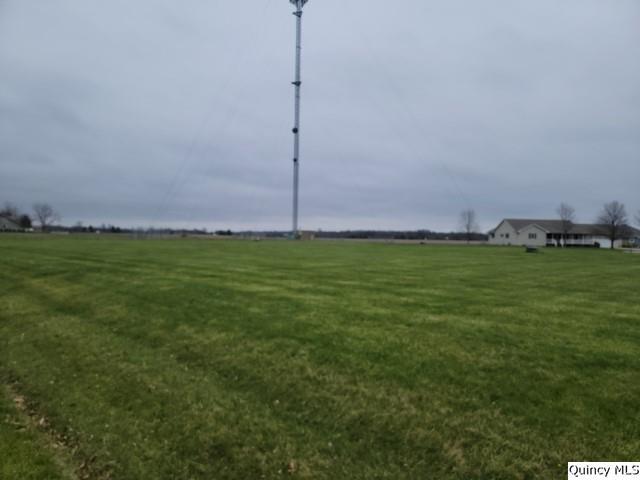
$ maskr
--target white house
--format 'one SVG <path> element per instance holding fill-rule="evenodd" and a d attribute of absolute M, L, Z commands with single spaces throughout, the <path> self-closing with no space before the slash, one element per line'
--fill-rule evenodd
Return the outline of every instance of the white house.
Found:
<path fill-rule="evenodd" d="M 21 228 L 18 224 L 11 220 L 5 217 L 0 216 L 0 232 L 10 232 L 19 231 L 23 230 Z"/>
<path fill-rule="evenodd" d="M 563 229 L 563 222 L 558 220 L 513 219 L 504 219 L 497 227 L 489 232 L 489 244 L 495 245 L 534 246 L 561 246 L 565 244 L 569 246 L 599 247 L 607 248 L 612 246 L 607 234 L 607 227 L 602 225 L 586 224 L 571 224 L 566 236 L 566 241 Z M 615 242 L 615 248 L 621 247 L 625 240 L 621 239 Z M 640 233 L 632 229 L 631 237 Z"/>

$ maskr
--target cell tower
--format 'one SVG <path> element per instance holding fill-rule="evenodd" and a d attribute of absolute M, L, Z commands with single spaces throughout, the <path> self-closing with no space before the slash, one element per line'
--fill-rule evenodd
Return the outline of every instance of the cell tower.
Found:
<path fill-rule="evenodd" d="M 296 53 L 295 76 L 295 81 L 291 83 L 295 86 L 295 116 L 293 132 L 294 136 L 294 141 L 293 164 L 294 169 L 293 186 L 293 210 L 292 233 L 293 238 L 296 238 L 298 234 L 298 213 L 299 171 L 300 123 L 301 79 L 302 23 L 303 7 L 309 0 L 289 0 L 296 7 L 296 11 L 293 13 L 296 17 L 297 28 L 296 29 Z"/>

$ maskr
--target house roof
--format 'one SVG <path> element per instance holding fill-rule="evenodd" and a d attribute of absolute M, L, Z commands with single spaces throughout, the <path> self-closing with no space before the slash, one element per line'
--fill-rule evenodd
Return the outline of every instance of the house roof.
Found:
<path fill-rule="evenodd" d="M 552 234 L 563 234 L 563 222 L 559 220 L 529 219 L 506 219 L 502 222 L 507 222 L 518 232 L 527 227 L 532 225 L 536 225 L 547 233 Z M 607 235 L 608 225 L 590 224 L 585 224 L 573 223 L 567 233 L 577 235 Z M 640 231 L 630 227 L 632 235 L 639 235 Z"/>

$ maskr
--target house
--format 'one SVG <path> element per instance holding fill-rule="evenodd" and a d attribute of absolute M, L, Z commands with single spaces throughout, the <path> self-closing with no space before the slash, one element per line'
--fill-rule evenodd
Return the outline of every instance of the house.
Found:
<path fill-rule="evenodd" d="M 22 231 L 22 228 L 16 223 L 12 220 L 8 218 L 0 216 L 0 232 L 7 232 Z"/>
<path fill-rule="evenodd" d="M 607 248 L 612 245 L 607 233 L 607 226 L 594 224 L 570 224 L 566 237 L 564 233 L 563 222 L 559 220 L 513 219 L 503 219 L 497 227 L 489 232 L 489 244 L 493 245 L 536 246 L 546 246 L 555 247 L 564 245 L 572 247 L 600 247 Z M 634 229 L 630 229 L 629 238 L 616 240 L 614 247 L 618 248 L 640 233 Z"/>

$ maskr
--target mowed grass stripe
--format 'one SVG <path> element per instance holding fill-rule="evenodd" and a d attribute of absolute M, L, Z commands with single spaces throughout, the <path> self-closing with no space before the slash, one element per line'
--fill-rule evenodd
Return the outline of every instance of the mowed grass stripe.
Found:
<path fill-rule="evenodd" d="M 295 432 L 310 428 L 319 434 L 305 436 L 308 449 L 287 451 L 301 459 L 298 474 L 321 476 L 383 472 L 396 478 L 430 471 L 462 476 L 481 469 L 488 478 L 519 478 L 507 459 L 518 458 L 524 462 L 521 471 L 533 473 L 553 470 L 567 450 L 592 452 L 596 445 L 572 446 L 572 438 L 589 439 L 589 428 L 581 425 L 590 402 L 600 408 L 606 399 L 628 411 L 628 399 L 639 392 L 619 388 L 623 381 L 633 380 L 637 345 L 624 340 L 620 326 L 603 316 L 598 299 L 587 301 L 593 295 L 611 303 L 610 294 L 600 294 L 596 283 L 555 290 L 540 284 L 528 286 L 530 276 L 545 266 L 539 256 L 523 269 L 521 256 L 513 259 L 526 281 L 519 281 L 514 272 L 495 263 L 502 251 L 508 260 L 520 253 L 506 249 L 425 249 L 374 245 L 364 249 L 382 259 L 373 267 L 360 265 L 361 252 L 352 245 L 295 245 L 296 261 L 291 261 L 288 244 L 238 244 L 230 242 L 187 248 L 168 280 L 163 272 L 180 249 L 180 243 L 123 242 L 109 247 L 144 272 L 150 281 L 138 295 L 129 292 L 117 269 L 110 270 L 104 249 L 94 253 L 94 244 L 75 244 L 105 264 L 99 272 L 82 272 L 83 287 L 74 281 L 73 269 L 56 277 L 56 287 L 41 299 L 44 315 L 52 311 L 67 318 L 71 330 L 88 329 L 82 336 L 95 337 L 123 349 L 141 349 L 160 366 L 163 354 L 175 355 L 178 365 L 218 376 L 226 396 L 246 399 L 255 411 L 278 400 L 283 406 L 267 419 L 284 413 L 280 428 L 283 438 L 297 438 Z M 597 259 L 599 276 L 619 288 L 624 285 L 618 272 L 623 267 L 632 278 L 638 264 L 621 263 L 621 256 L 591 257 L 576 251 L 578 259 Z M 594 381 L 607 380 L 617 395 L 585 392 L 586 402 L 574 402 L 585 375 L 576 375 L 575 369 L 585 369 Z M 621 431 L 608 430 L 607 448 L 632 451 L 634 428 L 623 425 Z M 639 331 L 633 321 L 637 306 L 623 295 L 615 305 L 633 335 Z M 335 456 L 320 447 L 325 430 L 346 438 Z M 246 461 L 269 476 L 282 461 L 275 453 L 264 453 L 275 461 L 260 464 L 248 453 Z M 222 356 L 201 338 L 228 334 L 229 351 Z M 143 245 L 166 259 L 156 264 L 135 258 L 128 246 L 137 251 Z M 619 338 L 619 350 L 610 339 L 603 349 L 593 336 L 597 324 Z M 25 298 L 30 302 L 48 289 L 35 274 Z M 588 328 L 576 336 L 569 327 L 577 325 L 572 309 L 582 310 Z M 311 270 L 323 250 L 332 269 Z M 231 249 L 234 264 L 209 274 Z M 194 381 L 172 385 L 178 391 L 200 390 Z M 552 453 L 545 448 L 549 431 L 558 432 Z M 571 268 L 564 266 L 553 286 L 571 277 Z M 467 276 L 462 269 L 466 259 L 476 255 L 483 259 L 472 263 Z M 244 470 L 233 467 L 237 459 L 228 459 L 227 476 Z M 451 270 L 432 268 L 443 264 L 442 256 L 449 257 Z M 613 409 L 608 414 L 620 427 L 622 416 Z M 234 376 L 251 380 L 243 384 L 225 383 Z M 295 291 L 296 267 L 304 289 Z M 63 258 L 69 247 L 53 242 Z M 553 253 L 567 265 L 569 252 Z M 69 348 L 83 351 L 80 337 Z M 573 259 L 573 274 L 585 267 Z M 595 352 L 594 364 L 579 364 Z M 327 417 L 322 413 L 342 410 L 347 413 Z M 474 284 L 482 284 L 481 295 L 474 296 Z M 183 458 L 197 458 L 197 452 L 186 451 Z M 147 318 L 155 319 L 151 329 L 145 328 Z M 497 290 L 506 288 L 510 295 L 503 297 Z M 16 268 L 16 280 L 26 275 Z M 309 259 L 300 250 L 309 247 Z M 514 282 L 527 288 L 509 288 Z M 269 268 L 276 272 L 269 282 Z M 548 326 L 548 332 L 534 330 Z"/>
<path fill-rule="evenodd" d="M 77 319 L 62 317 L 37 326 L 47 340 L 32 339 L 29 346 L 20 353 L 35 360 L 24 366 L 12 365 L 22 381 L 25 377 L 24 369 L 47 372 L 40 378 L 31 378 L 33 383 L 24 386 L 29 395 L 45 405 L 54 405 L 53 409 L 46 412 L 57 426 L 72 425 L 75 431 L 93 433 L 78 436 L 77 442 L 84 447 L 87 458 L 97 451 L 99 467 L 114 469 L 116 479 L 127 475 L 133 478 L 165 478 L 173 476 L 188 478 L 206 468 L 216 468 L 223 471 L 233 467 L 235 474 L 256 475 L 256 456 L 250 452 L 254 445 L 262 445 L 275 435 L 270 426 L 274 421 L 260 416 L 264 423 L 256 433 L 252 431 L 250 422 L 243 422 L 244 417 L 261 414 L 260 409 L 216 384 L 214 376 L 206 376 L 178 364 L 169 354 L 165 355 L 134 342 L 128 342 L 95 329 L 86 330 L 86 324 Z M 245 445 L 253 461 L 236 464 L 231 451 Z M 38 354 L 46 346 L 51 352 L 51 357 Z M 46 367 L 53 357 L 57 360 L 55 367 Z M 78 372 L 68 378 L 67 371 Z M 66 333 L 71 328 L 75 329 L 73 334 Z M 231 435 L 224 433 L 230 427 Z"/>
<path fill-rule="evenodd" d="M 350 325 L 342 327 L 346 329 L 351 334 L 350 339 L 357 339 L 359 331 L 358 330 L 358 325 L 352 328 L 353 324 L 358 322 L 358 318 L 351 318 Z M 534 323 L 537 318 L 539 318 L 535 315 L 529 314 L 525 322 L 518 320 L 518 324 L 527 324 L 526 328 L 530 328 L 534 330 L 540 327 Z M 473 331 L 473 329 L 470 329 L 468 323 L 466 325 L 464 322 L 452 321 L 448 323 L 456 326 L 462 330 L 467 331 Z M 400 325 L 391 322 L 387 325 L 380 324 L 377 329 L 383 329 L 383 337 L 388 332 L 384 331 L 385 328 L 389 329 L 397 329 Z M 319 333 L 317 329 L 311 332 L 311 336 L 302 329 L 301 334 L 297 335 L 301 336 L 303 340 L 306 339 L 312 338 Z M 188 305 L 184 305 L 184 310 L 196 310 L 196 313 L 206 313 L 205 311 L 199 312 L 198 309 L 191 304 L 186 304 Z M 62 298 L 60 303 L 64 306 L 67 306 L 73 303 L 71 298 Z M 33 295 L 37 295 L 45 286 L 36 286 Z M 92 296 L 92 292 L 87 292 L 87 294 L 80 295 L 77 293 L 73 293 L 73 295 L 78 295 L 84 298 L 88 298 Z M 391 353 L 403 350 L 397 347 L 399 346 L 395 345 L 390 349 Z M 372 343 L 377 343 L 383 338 L 374 337 Z M 287 333 L 285 332 L 274 331 L 274 335 L 278 336 L 282 333 Z M 433 336 L 433 329 L 431 329 L 427 332 L 429 336 Z M 268 329 L 274 327 L 263 322 L 262 325 L 267 325 Z M 354 344 L 349 345 L 349 350 L 353 350 Z M 510 314 L 512 318 L 516 315 L 516 311 Z M 416 325 L 409 325 L 406 333 L 410 333 L 408 331 L 410 327 Z M 94 315 L 94 312 L 88 312 L 87 315 Z M 485 326 L 487 325 L 487 320 L 482 321 Z M 420 340 L 429 340 L 425 337 Z M 368 316 L 371 317 L 370 312 L 367 312 Z M 257 327 L 260 325 L 252 325 L 252 327 Z M 447 322 L 443 321 L 439 324 L 443 324 Z M 420 335 L 421 331 L 420 331 L 415 332 Z M 363 350 L 367 351 L 370 350 L 366 348 Z M 76 307 L 78 304 L 77 299 L 76 301 Z M 194 324 L 193 320 L 189 323 Z M 63 308 L 63 311 L 66 311 L 66 308 Z M 288 319 L 285 322 L 290 323 Z M 393 310 L 389 309 L 389 313 Z M 349 331 L 350 328 L 354 331 Z M 406 345 L 401 345 L 402 348 Z M 521 329 L 525 327 L 520 326 Z M 364 317 L 368 317 L 365 314 Z M 335 333 L 334 331 L 329 333 Z M 116 300 L 114 298 L 114 303 Z M 504 324 L 503 327 L 504 330 Z"/>
<path fill-rule="evenodd" d="M 358 433 L 362 428 L 367 427 L 368 419 L 372 417 L 376 418 L 376 412 L 367 412 L 365 408 L 370 408 L 371 404 L 371 394 L 375 395 L 378 402 L 384 402 L 384 405 L 374 405 L 377 412 L 390 412 L 386 414 L 377 413 L 377 419 L 378 425 L 374 424 L 368 426 L 367 431 L 370 435 L 376 431 L 376 427 L 383 425 L 383 417 L 390 415 L 394 415 L 396 423 L 405 412 L 410 412 L 413 418 L 417 413 L 416 407 L 406 400 L 405 395 L 409 398 L 412 396 L 406 392 L 400 392 L 396 390 L 381 391 L 379 388 L 375 389 L 371 389 L 368 385 L 345 383 L 345 380 L 332 375 L 328 385 L 337 386 L 348 389 L 346 397 L 350 399 L 348 405 L 342 405 L 342 408 L 334 408 L 341 406 L 333 405 L 331 391 L 325 397 L 320 399 L 316 399 L 318 403 L 316 411 L 308 411 L 310 406 L 306 407 L 307 411 L 306 414 L 312 414 L 312 416 L 318 413 L 327 412 L 332 416 L 327 419 L 330 423 L 325 422 L 325 426 L 335 422 L 343 427 L 352 426 Z M 361 439 L 357 433 L 353 438 L 347 436 L 347 440 L 351 440 L 357 442 L 362 442 L 366 445 L 360 445 L 351 443 L 345 446 L 352 455 L 355 450 L 363 449 L 362 454 L 366 454 L 371 440 L 377 441 L 379 448 L 382 440 L 382 446 L 386 444 L 386 448 L 380 451 L 383 457 L 380 462 L 372 463 L 371 454 L 367 455 L 367 464 L 359 469 L 363 473 L 370 469 L 378 468 L 384 466 L 388 469 L 390 468 L 388 456 L 394 453 L 398 446 L 406 448 L 416 434 L 415 432 L 405 438 L 396 438 L 393 430 L 389 431 L 382 430 L 375 439 Z M 287 408 L 287 403 L 291 402 L 291 393 L 295 393 L 295 388 L 292 390 L 286 389 L 287 385 L 284 385 L 285 389 L 280 389 L 275 393 L 275 397 L 283 398 L 287 398 L 286 394 L 289 393 L 289 399 L 281 401 L 282 405 L 276 410 L 282 414 L 284 419 L 295 420 L 291 410 Z M 48 336 L 56 339 L 56 343 L 59 345 L 60 349 L 57 356 L 60 359 L 66 359 L 64 352 L 68 351 L 77 352 L 79 347 L 76 343 L 68 344 L 64 341 L 66 338 L 65 334 L 51 332 Z M 63 327 L 66 331 L 70 329 L 81 334 L 77 342 L 82 342 L 83 349 L 86 353 L 86 345 L 93 343 L 88 339 L 87 332 L 82 331 L 82 323 L 74 324 L 68 318 L 65 319 Z M 127 417 L 126 412 L 119 411 L 117 414 L 113 413 L 113 403 L 103 407 L 112 413 L 107 420 L 112 427 L 116 417 L 120 421 L 124 421 L 124 425 L 130 425 L 133 420 Z M 111 384 L 106 392 L 98 391 L 99 396 L 106 396 L 112 389 L 116 392 L 125 391 L 137 397 L 141 396 L 141 392 L 132 392 L 131 387 L 128 383 L 124 385 Z M 232 373 L 235 379 L 241 378 L 246 382 L 251 373 L 240 369 L 229 371 L 229 366 L 225 365 L 222 370 L 227 373 L 227 379 Z M 182 403 L 171 398 L 165 398 L 161 395 L 155 395 L 162 405 L 169 405 L 181 412 L 183 407 Z M 102 351 L 102 355 L 93 355 L 93 358 L 104 357 L 110 361 L 117 361 L 120 365 L 123 361 L 122 354 L 111 354 Z M 333 448 L 342 449 L 338 439 L 346 433 L 342 432 L 334 432 L 327 432 L 326 438 L 333 439 L 334 444 Z M 290 367 L 280 373 L 284 376 L 290 377 L 298 372 L 299 368 L 289 362 Z M 150 385 L 150 381 L 159 388 L 163 384 L 162 380 L 156 378 L 151 380 L 143 381 L 139 378 L 135 379 L 143 385 Z M 359 413 L 354 399 L 358 398 L 358 394 L 364 396 L 362 404 L 366 411 Z M 119 378 L 129 378 L 135 369 L 135 366 L 131 371 L 119 372 L 111 372 L 111 375 L 115 375 Z M 116 344 L 104 333 L 98 336 L 99 342 L 100 339 L 110 346 Z M 423 449 L 428 445 L 427 439 L 419 436 L 414 439 Z M 266 388 L 262 391 L 258 392 L 262 399 L 273 390 L 272 386 L 264 386 L 271 388 Z M 79 365 L 75 364 L 68 367 L 61 367 L 64 369 L 70 369 L 74 371 L 81 371 L 85 370 Z M 84 409 L 93 404 L 96 398 L 87 398 L 87 403 L 79 408 Z M 311 439 L 301 438 L 296 442 L 290 442 L 294 445 L 303 445 Z M 172 389 L 182 390 L 183 385 L 178 384 L 174 381 L 171 385 Z M 206 446 L 207 442 L 199 438 L 197 446 L 201 447 Z M 437 432 L 434 430 L 427 432 L 430 436 L 438 438 Z M 308 465 L 308 468 L 316 467 L 312 470 L 317 472 L 320 465 Z M 109 451 L 101 450 L 102 457 L 108 457 Z M 215 431 L 212 427 L 208 434 L 209 441 Z M 272 423 L 261 416 L 261 423 L 266 424 Z M 136 352 L 140 352 L 141 350 L 139 345 L 132 345 Z M 125 402 L 119 395 L 116 398 L 116 403 Z M 136 428 L 142 430 L 140 423 L 140 418 L 136 422 Z M 253 404 L 249 410 L 255 413 L 257 407 Z M 157 431 L 153 431 L 152 435 L 165 437 Z M 165 383 L 161 390 L 168 392 L 168 387 Z M 128 432 L 121 432 L 121 434 L 126 434 L 129 439 L 136 438 L 130 436 Z M 397 398 L 404 402 L 402 405 L 393 399 Z M 251 379 L 250 384 L 255 386 L 255 379 Z M 176 438 L 178 432 L 173 432 L 172 438 Z M 30 368 L 38 369 L 40 365 L 34 365 Z M 202 422 L 204 419 L 201 414 L 198 421 Z M 433 405 L 429 410 L 438 411 Z M 37 356 L 37 344 L 33 354 Z M 190 379 L 190 381 L 202 381 L 202 379 Z M 67 386 L 61 386 L 68 394 Z M 476 425 L 480 418 L 478 415 L 475 419 Z M 156 360 L 152 363 L 160 364 L 160 360 Z M 422 465 L 411 465 L 415 469 Z M 241 471 L 236 467 L 235 473 L 237 474 Z M 169 445 L 170 448 L 175 449 L 176 445 Z M 416 418 L 408 419 L 409 424 Z M 302 404 L 306 403 L 304 399 L 300 399 Z M 141 440 L 149 442 L 148 437 Z M 178 416 L 184 423 L 189 424 L 179 416 Z M 137 472 L 136 475 L 144 474 L 144 472 Z M 198 450 L 193 449 L 192 456 Z M 278 463 L 272 467 L 278 469 Z M 229 397 L 229 392 L 226 392 L 225 397 Z M 208 458 L 209 465 L 213 459 Z M 352 469 L 354 466 L 351 460 L 350 464 Z M 146 355 L 139 353 L 144 359 Z M 272 391 L 270 397 L 275 398 Z M 284 429 L 280 429 L 280 437 Z M 182 376 L 182 370 L 180 367 L 179 371 Z M 443 466 L 448 462 L 441 462 Z M 422 418 L 423 425 L 426 419 Z M 318 425 L 317 426 L 323 425 L 321 421 Z M 219 369 L 220 363 L 216 363 Z M 164 454 L 161 457 L 164 462 Z M 145 457 L 144 451 L 141 456 Z M 343 411 L 342 418 L 340 412 Z M 255 474 L 255 472 L 245 472 Z M 301 458 L 293 456 L 292 458 Z M 56 378 L 60 378 L 59 374 Z M 59 383 L 56 379 L 55 383 Z M 225 458 L 222 460 L 229 460 Z"/>
<path fill-rule="evenodd" d="M 323 398 L 294 399 L 299 388 L 289 382 L 304 372 L 317 387 L 322 375 L 331 377 L 322 382 L 328 387 L 351 390 L 364 395 L 363 408 L 370 404 L 371 399 L 366 398 L 369 388 L 365 385 L 353 385 L 331 372 L 313 372 L 308 364 L 291 357 L 269 368 L 271 374 L 277 373 L 284 381 L 279 386 L 273 383 L 263 384 L 261 377 L 244 366 L 253 365 L 257 367 L 261 358 L 274 352 L 261 352 L 254 345 L 244 345 L 243 350 L 227 351 L 223 356 L 217 356 L 215 347 L 210 349 L 206 365 L 201 359 L 194 364 L 194 355 L 176 355 L 143 346 L 139 342 L 115 337 L 107 331 L 96 330 L 95 325 L 87 329 L 86 322 L 68 317 L 59 320 L 53 319 L 37 326 L 39 331 L 46 331 L 46 338 L 55 339 L 56 347 L 54 354 L 58 361 L 58 369 L 50 383 L 57 384 L 68 396 L 70 385 L 60 384 L 64 377 L 63 371 L 88 372 L 97 377 L 85 379 L 95 381 L 98 388 L 101 377 L 121 378 L 124 383 L 113 382 L 92 391 L 77 408 L 85 410 L 100 398 L 103 402 L 102 408 L 111 413 L 107 426 L 117 422 L 124 422 L 120 428 L 133 424 L 134 420 L 128 414 L 139 409 L 140 405 L 135 404 L 122 411 L 114 412 L 115 405 L 127 402 L 121 395 L 123 391 L 137 403 L 141 399 L 145 399 L 149 392 L 136 389 L 137 384 L 146 387 L 153 386 L 153 402 L 179 412 L 174 415 L 185 425 L 207 427 L 209 441 L 215 438 L 215 427 L 207 421 L 202 411 L 195 412 L 198 421 L 183 419 L 183 413 L 193 409 L 193 403 L 184 404 L 181 397 L 171 397 L 170 392 L 183 392 L 188 384 L 198 384 L 197 390 L 191 387 L 191 393 L 197 392 L 214 377 L 230 387 L 217 395 L 209 392 L 201 397 L 201 402 L 208 405 L 216 398 L 233 399 L 233 390 L 240 390 L 243 394 L 239 404 L 246 404 L 246 399 L 253 397 L 257 402 L 247 405 L 243 419 L 257 414 L 263 427 L 275 423 L 277 432 L 270 432 L 263 440 L 279 437 L 279 441 L 283 441 L 285 432 L 296 433 L 296 438 L 291 439 L 287 444 L 303 446 L 308 443 L 317 444 L 323 440 L 329 450 L 340 447 L 339 439 L 345 432 L 335 431 L 335 427 L 347 421 L 357 406 L 351 401 L 345 406 L 343 393 L 326 391 Z M 287 407 L 296 404 L 305 406 L 305 411 L 298 412 L 301 417 L 323 415 L 327 417 L 313 425 L 333 426 L 330 431 L 315 432 L 298 420 L 293 409 Z M 387 456 L 399 445 L 406 443 L 394 437 L 394 432 L 382 430 L 378 437 L 389 443 L 380 462 L 387 464 L 389 460 Z M 162 367 L 163 376 L 169 375 L 168 380 L 158 377 L 138 376 L 141 363 Z M 282 468 L 288 458 L 310 458 L 303 455 L 292 455 L 299 452 L 284 453 L 284 457 L 271 468 Z M 123 371 L 102 371 L 95 368 L 112 363 L 129 367 Z M 37 338 L 27 344 L 34 349 L 27 356 L 38 357 L 38 353 L 44 346 Z M 369 416 L 359 414 L 350 422 L 360 429 Z M 159 440 L 176 437 L 179 431 L 167 436 L 154 430 L 149 436 L 159 436 Z M 386 395 L 376 394 L 393 408 L 392 399 L 398 392 Z M 176 449 L 176 444 L 166 445 L 171 450 L 163 453 L 155 461 L 165 461 L 166 456 Z M 192 455 L 209 442 L 199 438 Z M 88 364 L 66 363 L 77 361 L 80 356 L 79 352 L 83 352 L 83 357 L 89 360 Z M 135 423 L 136 429 L 143 430 L 141 419 L 137 418 Z M 239 443 L 248 440 L 247 432 L 243 432 L 243 437 L 235 440 Z M 34 363 L 29 369 L 40 370 L 43 364 Z M 120 346 L 117 351 L 105 350 L 106 346 Z M 225 405 L 224 411 L 229 411 L 239 405 Z M 105 405 L 110 393 L 115 394 L 113 401 Z M 207 457 L 207 463 L 217 460 L 230 460 Z M 361 439 L 357 436 L 356 441 L 369 443 L 370 439 Z M 336 396 L 343 399 L 340 405 L 335 404 Z M 364 465 L 363 471 L 379 465 Z M 133 439 L 131 432 L 125 431 L 126 438 Z M 306 465 L 316 471 L 320 465 Z M 379 411 L 398 411 L 391 407 Z M 137 440 L 150 443 L 149 437 Z M 82 392 L 76 392 L 75 398 L 81 397 Z M 184 445 L 184 439 L 180 435 L 180 444 Z M 189 374 L 195 370 L 200 370 L 196 375 Z M 236 465 L 235 475 L 241 473 Z M 107 456 L 109 452 L 102 450 L 102 455 Z M 74 374 L 74 381 L 78 381 L 78 374 Z M 289 423 L 288 427 L 284 427 L 279 423 Z M 341 410 L 346 418 L 340 419 Z M 332 439 L 335 446 L 329 448 Z M 133 358 L 139 359 L 129 365 Z M 321 433 L 321 438 L 312 438 Z M 420 445 L 425 447 L 424 438 Z M 181 378 L 188 383 L 177 381 Z M 255 470 L 246 473 L 256 474 Z M 132 376 L 136 381 L 131 384 Z M 140 475 L 146 472 L 135 472 Z M 173 364 L 179 362 L 184 365 Z"/>

